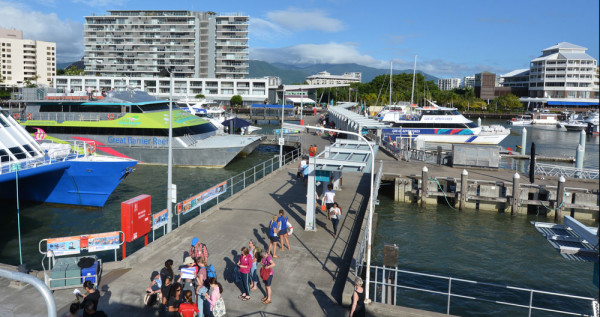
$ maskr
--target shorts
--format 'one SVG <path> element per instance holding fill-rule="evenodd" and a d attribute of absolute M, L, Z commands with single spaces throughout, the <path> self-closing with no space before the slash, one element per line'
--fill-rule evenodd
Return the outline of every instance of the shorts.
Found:
<path fill-rule="evenodd" d="M 279 240 L 279 236 L 274 236 L 276 237 L 269 236 L 269 240 L 273 243 L 275 242 L 279 242 L 280 238 Z"/>
<path fill-rule="evenodd" d="M 327 212 L 328 211 L 334 206 L 334 203 L 326 203 Z"/>
<path fill-rule="evenodd" d="M 287 227 L 286 229 L 282 229 L 278 232 L 278 236 L 281 236 L 287 234 Z"/>
<path fill-rule="evenodd" d="M 273 275 L 270 275 L 268 279 L 269 280 L 263 280 L 263 281 L 266 287 L 267 286 L 271 286 Z"/>
<path fill-rule="evenodd" d="M 159 284 L 154 284 L 153 286 L 152 284 L 151 290 L 155 292 L 160 290 L 161 288 L 157 285 Z"/>

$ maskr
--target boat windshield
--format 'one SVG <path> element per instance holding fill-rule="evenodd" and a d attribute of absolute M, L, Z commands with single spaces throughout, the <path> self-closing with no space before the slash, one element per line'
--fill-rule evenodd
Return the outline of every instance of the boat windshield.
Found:
<path fill-rule="evenodd" d="M 163 102 L 165 103 L 156 103 L 140 105 L 132 105 L 132 113 L 152 112 L 153 111 L 162 111 L 169 110 L 169 106 L 168 102 Z"/>
<path fill-rule="evenodd" d="M 461 113 L 456 110 L 445 110 L 435 109 L 433 110 L 422 110 L 422 114 L 427 115 L 461 115 L 459 114 Z"/>

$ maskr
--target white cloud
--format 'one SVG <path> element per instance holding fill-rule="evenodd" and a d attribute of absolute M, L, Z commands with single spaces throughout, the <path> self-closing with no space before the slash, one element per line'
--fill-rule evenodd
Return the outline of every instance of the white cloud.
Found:
<path fill-rule="evenodd" d="M 258 18 L 251 18 L 249 26 L 249 33 L 251 37 L 256 39 L 268 41 L 272 41 L 284 38 L 292 34 L 288 30 L 284 29 L 280 26 L 266 20 Z"/>
<path fill-rule="evenodd" d="M 336 32 L 346 29 L 342 22 L 342 21 L 329 17 L 327 13 L 322 10 L 318 9 L 310 11 L 297 8 L 287 8 L 289 9 L 268 12 L 266 16 L 270 20 L 276 24 L 280 25 L 285 28 L 293 31 L 314 30 L 328 32 Z"/>
<path fill-rule="evenodd" d="M 39 12 L 33 11 L 25 6 L 4 1 L 0 1 L 0 27 L 17 29 L 23 31 L 23 37 L 26 39 L 55 42 L 57 46 L 57 59 L 62 62 L 78 61 L 83 54 L 83 24 L 71 21 L 62 21 L 55 13 L 46 14 Z"/>
<path fill-rule="evenodd" d="M 381 63 L 379 61 L 370 56 L 361 54 L 357 51 L 356 46 L 348 43 L 332 43 L 323 44 L 303 44 L 292 46 L 272 49 L 266 48 L 251 48 L 250 57 L 253 59 L 261 60 L 273 63 L 273 62 L 291 64 L 332 63 L 332 64 L 343 63 L 355 63 L 369 66 Z"/>
<path fill-rule="evenodd" d="M 75 3 L 79 3 L 92 7 L 106 7 L 110 6 L 114 8 L 115 7 L 124 5 L 128 0 L 71 0 L 71 2 Z"/>
<path fill-rule="evenodd" d="M 336 43 L 333 42 L 325 44 L 303 44 L 279 48 L 250 48 L 250 58 L 271 63 L 280 63 L 296 65 L 317 64 L 331 64 L 352 63 L 382 69 L 389 69 L 389 65 L 390 61 L 377 59 L 373 57 L 359 52 L 357 43 Z M 503 73 L 507 70 L 487 65 L 473 65 L 461 64 L 437 59 L 435 60 L 417 60 L 417 69 L 426 73 L 438 76 L 458 76 L 471 75 L 485 70 L 493 72 Z M 413 68 L 414 59 L 409 60 L 395 59 L 392 61 L 394 69 L 403 70 Z"/>

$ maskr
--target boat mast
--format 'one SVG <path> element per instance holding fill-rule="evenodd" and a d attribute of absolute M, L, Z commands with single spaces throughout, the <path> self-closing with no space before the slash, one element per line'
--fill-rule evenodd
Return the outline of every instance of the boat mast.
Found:
<path fill-rule="evenodd" d="M 413 78 L 412 83 L 411 101 L 411 106 L 412 108 L 414 97 L 414 91 L 415 83 L 416 69 L 416 65 L 417 55 L 415 55 L 414 60 Z"/>
<path fill-rule="evenodd" d="M 392 105 L 392 71 L 393 73 L 392 68 L 392 61 L 390 61 L 390 84 L 389 101 L 389 105 Z"/>

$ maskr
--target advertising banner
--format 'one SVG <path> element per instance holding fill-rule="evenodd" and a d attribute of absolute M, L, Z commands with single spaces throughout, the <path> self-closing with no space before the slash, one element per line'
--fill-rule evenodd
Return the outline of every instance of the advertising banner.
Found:
<path fill-rule="evenodd" d="M 227 191 L 227 181 L 225 181 L 212 187 L 183 201 L 182 208 L 179 208 L 179 204 L 176 212 L 184 214 L 199 207 L 203 204 L 213 199 Z"/>
<path fill-rule="evenodd" d="M 155 230 L 167 224 L 168 220 L 167 208 L 157 213 L 152 216 L 152 222 L 153 230 Z"/>
<path fill-rule="evenodd" d="M 101 233 L 96 234 L 92 234 L 88 235 L 88 252 L 94 252 L 108 250 L 119 249 L 120 245 L 120 233 L 117 231 L 113 232 Z"/>
<path fill-rule="evenodd" d="M 80 236 L 73 236 L 71 237 L 65 237 L 59 238 L 47 239 L 47 251 L 52 251 L 55 256 L 58 256 L 74 254 L 80 254 Z"/>

